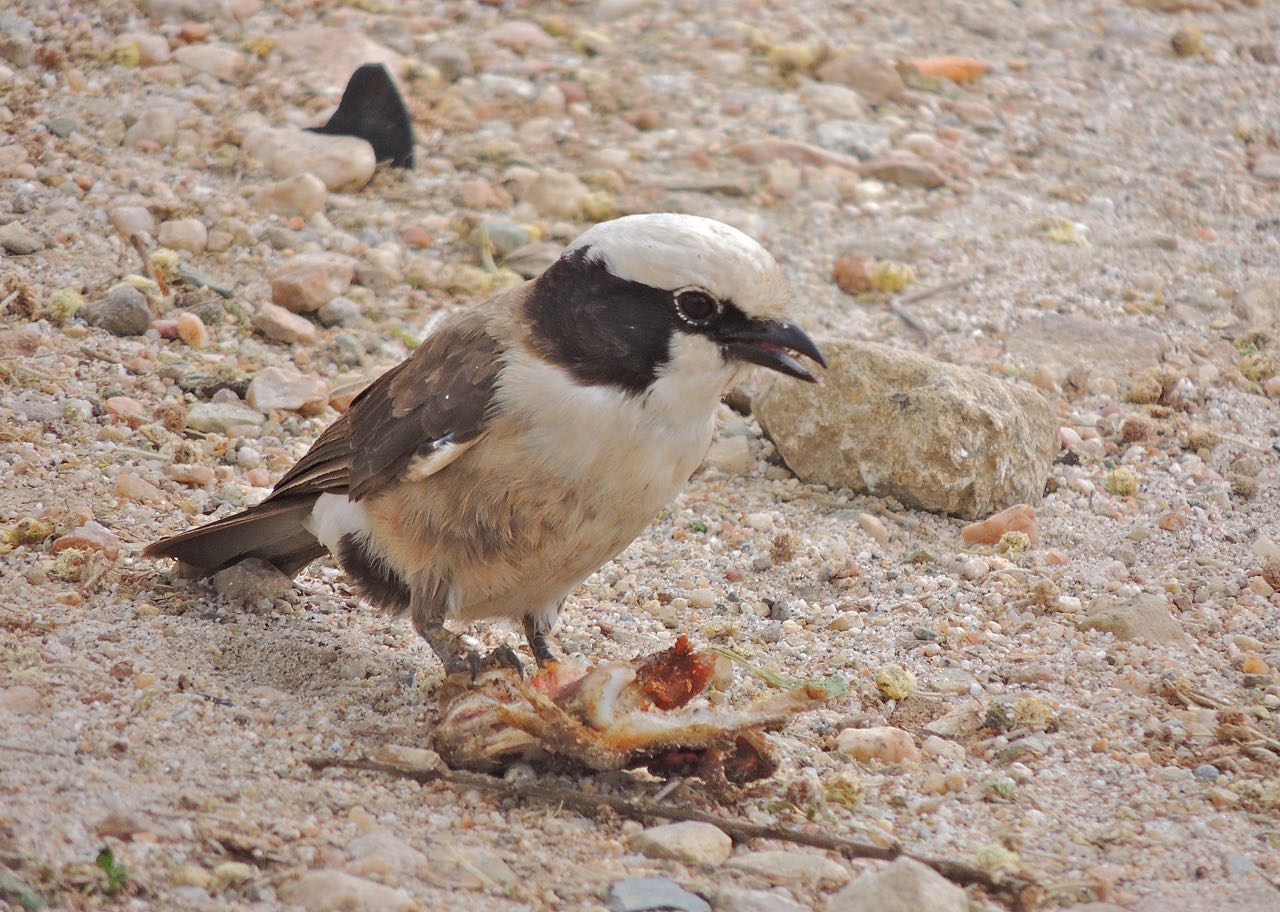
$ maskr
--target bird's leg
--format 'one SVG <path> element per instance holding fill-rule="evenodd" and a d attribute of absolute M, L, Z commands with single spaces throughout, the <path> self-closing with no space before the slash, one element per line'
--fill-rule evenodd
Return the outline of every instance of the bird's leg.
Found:
<path fill-rule="evenodd" d="M 557 660 L 550 646 L 548 638 L 548 629 L 542 615 L 525 615 L 523 619 L 523 627 L 524 633 L 539 668 Z"/>
<path fill-rule="evenodd" d="M 483 671 L 507 667 L 515 669 L 523 676 L 524 668 L 519 658 L 509 645 L 505 644 L 482 656 L 469 649 L 458 635 L 448 630 L 444 625 L 447 601 L 446 588 L 438 581 L 433 581 L 429 587 L 415 587 L 411 590 L 409 610 L 415 629 L 431 647 L 443 664 L 446 675 L 467 672 L 473 681 Z"/>
<path fill-rule="evenodd" d="M 479 657 L 464 644 L 459 636 L 445 628 L 443 618 L 438 616 L 425 616 L 414 610 L 413 615 L 414 627 L 442 662 L 446 675 L 450 675 L 460 672 L 470 672 L 474 678 L 479 669 Z"/>
<path fill-rule="evenodd" d="M 525 669 L 519 657 L 509 645 L 503 644 L 483 656 L 465 646 L 460 636 L 446 629 L 441 618 L 428 618 L 420 624 L 415 616 L 415 627 L 443 663 L 446 675 L 466 672 L 473 682 L 481 672 L 505 667 L 514 669 L 523 676 Z"/>

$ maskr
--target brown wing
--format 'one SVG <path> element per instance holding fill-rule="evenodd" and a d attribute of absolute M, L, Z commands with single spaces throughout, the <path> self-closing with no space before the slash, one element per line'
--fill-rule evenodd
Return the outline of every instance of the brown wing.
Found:
<path fill-rule="evenodd" d="M 492 391 L 500 367 L 499 344 L 487 331 L 483 316 L 468 312 L 446 322 L 401 363 L 382 375 L 356 397 L 348 411 L 327 428 L 303 457 L 278 482 L 268 500 L 323 492 L 346 493 L 353 501 L 367 497 L 399 477 L 411 461 L 452 444 L 465 444 L 475 440 L 485 430 Z"/>

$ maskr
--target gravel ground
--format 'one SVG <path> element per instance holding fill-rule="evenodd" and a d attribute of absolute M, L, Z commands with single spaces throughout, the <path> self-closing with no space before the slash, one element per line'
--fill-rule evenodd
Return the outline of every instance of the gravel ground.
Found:
<path fill-rule="evenodd" d="M 311 771 L 303 761 L 429 743 L 440 670 L 410 627 L 361 608 L 332 564 L 315 563 L 282 598 L 232 605 L 136 556 L 151 539 L 260 498 L 364 379 L 401 359 L 437 313 L 514 277 L 482 268 L 474 227 L 484 225 L 499 252 L 536 240 L 563 241 L 610 214 L 671 208 L 721 218 L 755 235 L 778 256 L 819 336 L 882 341 L 1041 388 L 1065 429 L 1030 551 L 965 546 L 960 521 L 794 480 L 755 421 L 724 409 L 726 440 L 668 513 L 570 599 L 557 635 L 566 653 L 598 661 L 656 651 L 682 631 L 794 678 L 845 677 L 850 692 L 776 735 L 782 770 L 724 807 L 694 780 L 672 799 L 765 822 L 795 823 L 1028 874 L 1045 885 L 1045 905 L 1094 909 L 1280 910 L 1280 264 L 1280 18 L 1272 2 L 750 3 L 625 0 L 529 4 L 128 0 L 98 4 L 15 0 L 0 13 L 0 443 L 5 477 L 0 524 L 0 908 L 19 908 L 21 883 L 56 907 L 402 909 L 600 909 L 612 882 L 660 874 L 730 910 L 849 907 L 834 892 L 871 863 L 751 864 L 771 843 L 735 846 L 733 859 L 663 860 L 632 840 L 642 825 L 369 774 Z M 263 163 L 290 135 L 254 132 L 320 123 L 356 64 L 384 60 L 400 78 L 421 139 L 415 172 L 381 170 L 360 190 L 358 154 L 327 184 L 278 186 Z M 273 276 L 296 257 L 322 252 L 323 310 L 300 317 L 270 309 Z M 877 725 L 910 732 L 913 757 L 857 762 L 838 748 L 840 732 Z M 832 269 L 841 257 L 892 265 L 871 274 L 914 278 L 901 294 L 841 291 Z M 178 253 L 160 260 L 167 288 L 111 289 L 145 264 L 124 235 L 133 230 Z M 658 791 L 647 778 L 545 776 L 545 780 L 623 795 Z M 930 76 L 892 62 L 966 54 L 988 67 Z M 890 664 L 913 673 L 916 691 L 894 701 L 875 682 Z M 769 687 L 741 673 L 729 698 L 745 703 Z"/>

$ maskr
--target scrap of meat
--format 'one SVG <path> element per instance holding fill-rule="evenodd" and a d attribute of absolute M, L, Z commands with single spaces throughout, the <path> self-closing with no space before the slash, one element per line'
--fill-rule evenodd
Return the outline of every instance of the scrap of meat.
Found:
<path fill-rule="evenodd" d="M 703 692 L 714 670 L 715 656 L 694 652 L 683 636 L 670 649 L 632 662 L 611 662 L 592 668 L 561 663 L 543 670 L 526 682 L 515 669 L 491 670 L 477 679 L 474 687 L 446 699 L 443 718 L 435 733 L 435 748 L 451 767 L 495 772 L 518 760 L 541 765 L 578 766 L 597 771 L 642 767 L 662 777 L 695 775 L 742 783 L 770 776 L 778 766 L 763 732 L 780 727 L 797 714 L 820 705 L 829 697 L 826 688 L 806 683 L 741 710 L 688 705 Z"/>

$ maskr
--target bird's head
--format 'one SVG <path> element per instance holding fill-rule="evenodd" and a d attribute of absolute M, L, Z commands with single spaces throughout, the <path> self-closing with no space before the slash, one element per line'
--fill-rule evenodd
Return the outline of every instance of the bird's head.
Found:
<path fill-rule="evenodd" d="M 598 224 L 579 236 L 536 281 L 524 305 L 540 355 L 566 370 L 580 383 L 613 386 L 638 395 L 666 376 L 724 389 L 746 365 L 759 365 L 809 382 L 815 379 L 797 355 L 826 366 L 817 345 L 789 319 L 792 298 L 775 260 L 759 243 L 727 224 L 698 216 L 662 213 L 634 215 Z"/>

